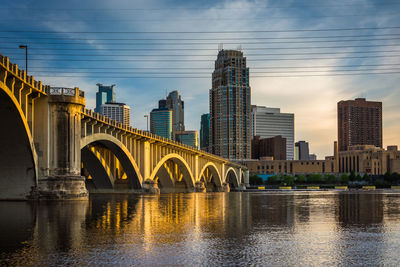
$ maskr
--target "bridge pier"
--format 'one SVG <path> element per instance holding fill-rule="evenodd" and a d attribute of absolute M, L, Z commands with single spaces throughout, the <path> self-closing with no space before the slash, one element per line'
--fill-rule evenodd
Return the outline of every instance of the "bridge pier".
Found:
<path fill-rule="evenodd" d="M 49 152 L 47 160 L 42 160 L 41 173 L 38 180 L 38 197 L 44 199 L 88 199 L 88 192 L 85 185 L 85 177 L 81 176 L 81 151 L 80 147 L 81 129 L 81 111 L 85 104 L 84 94 L 77 88 L 72 89 L 64 88 L 51 88 L 47 100 L 48 104 L 47 115 L 48 123 L 41 128 L 42 134 L 48 137 L 48 141 L 39 145 L 42 150 Z"/>
<path fill-rule="evenodd" d="M 144 181 L 142 186 L 143 190 L 144 193 L 153 194 L 160 194 L 160 190 L 157 184 L 157 182 L 150 179 L 148 179 Z"/>

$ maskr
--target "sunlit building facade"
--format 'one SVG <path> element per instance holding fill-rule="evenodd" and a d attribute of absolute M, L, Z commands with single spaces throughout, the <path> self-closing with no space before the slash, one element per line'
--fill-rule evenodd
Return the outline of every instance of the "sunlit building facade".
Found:
<path fill-rule="evenodd" d="M 153 109 L 150 113 L 150 129 L 151 133 L 152 133 L 165 138 L 172 139 L 172 110 L 171 110 L 167 108 L 159 108 L 157 109 Z"/>
<path fill-rule="evenodd" d="M 95 112 L 100 113 L 102 112 L 101 107 L 103 105 L 108 102 L 115 102 L 114 86 L 116 86 L 114 84 L 109 86 L 104 85 L 99 83 L 98 85 L 97 83 L 98 88 L 98 92 L 96 92 L 96 106 L 94 110 Z"/>
<path fill-rule="evenodd" d="M 241 51 L 231 50 L 220 50 L 215 65 L 215 69 L 212 75 L 212 89 L 210 89 L 210 152 L 228 159 L 244 159 L 251 158 L 251 130 L 250 126 L 251 100 L 251 95 L 249 83 L 249 69 L 246 65 L 246 59 Z"/>
<path fill-rule="evenodd" d="M 188 145 L 193 147 L 198 148 L 198 132 L 196 131 L 181 131 L 175 133 L 175 141 Z"/>
<path fill-rule="evenodd" d="M 130 124 L 130 107 L 123 103 L 111 102 L 107 102 L 101 106 L 101 114 L 111 119 L 124 124 L 125 125 L 129 126 Z"/>

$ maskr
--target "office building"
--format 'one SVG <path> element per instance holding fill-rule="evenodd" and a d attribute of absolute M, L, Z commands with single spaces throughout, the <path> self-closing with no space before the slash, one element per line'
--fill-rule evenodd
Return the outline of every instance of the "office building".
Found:
<path fill-rule="evenodd" d="M 309 160 L 317 160 L 317 155 L 315 154 L 309 154 Z"/>
<path fill-rule="evenodd" d="M 165 138 L 172 139 L 172 110 L 171 110 L 167 108 L 159 108 L 157 109 L 153 109 L 150 113 L 150 129 L 151 133 L 152 133 Z"/>
<path fill-rule="evenodd" d="M 101 114 L 111 119 L 119 122 L 124 124 L 125 125 L 129 126 L 130 124 L 130 107 L 123 103 L 111 102 L 107 102 L 101 106 Z"/>
<path fill-rule="evenodd" d="M 294 140 L 295 136 L 294 131 L 294 114 L 288 113 L 281 113 L 279 108 L 270 108 L 263 106 L 252 106 L 251 120 L 252 124 L 252 132 L 253 136 L 260 136 L 260 138 L 270 138 L 276 136 L 281 136 L 286 139 L 286 159 L 290 160 L 294 160 Z"/>
<path fill-rule="evenodd" d="M 262 139 L 258 136 L 254 136 L 253 140 L 252 141 L 252 159 L 259 159 L 264 157 L 268 157 L 273 159 L 276 160 L 286 160 L 286 139 L 281 136 L 277 136 L 269 138 L 262 138 Z"/>
<path fill-rule="evenodd" d="M 295 143 L 296 151 L 298 151 L 298 156 L 297 160 L 309 160 L 309 146 L 308 142 L 302 141 L 300 141 Z"/>
<path fill-rule="evenodd" d="M 101 113 L 101 106 L 106 103 L 109 102 L 115 102 L 114 87 L 115 85 L 106 86 L 102 84 L 98 83 L 100 84 L 96 84 L 98 87 L 98 92 L 96 92 L 96 106 L 94 110 L 95 112 L 100 113 Z"/>
<path fill-rule="evenodd" d="M 209 145 L 209 141 L 210 123 L 210 114 L 204 114 L 201 116 L 200 135 L 200 149 L 205 150 L 203 151 L 208 151 Z"/>
<path fill-rule="evenodd" d="M 176 132 L 175 135 L 176 141 L 193 147 L 198 148 L 198 132 L 196 131 L 179 131 L 181 132 Z"/>
<path fill-rule="evenodd" d="M 212 75 L 212 89 L 210 89 L 210 152 L 229 159 L 247 159 L 251 157 L 251 125 L 250 114 L 251 110 L 249 78 L 249 70 L 246 66 L 246 59 L 241 51 L 231 50 L 220 50 L 215 63 L 215 69 Z"/>
<path fill-rule="evenodd" d="M 338 102 L 338 141 L 339 151 L 344 151 L 348 150 L 349 146 L 362 145 L 371 145 L 382 148 L 382 102 L 366 101 L 365 98 L 358 98 L 354 100 L 342 101 Z"/>
<path fill-rule="evenodd" d="M 184 101 L 182 101 L 181 97 L 178 91 L 176 90 L 171 92 L 170 92 L 166 99 L 163 99 L 159 101 L 159 108 L 167 108 L 172 110 L 172 127 L 173 137 L 175 134 L 175 132 L 183 131 L 185 130 L 184 121 Z"/>
<path fill-rule="evenodd" d="M 388 146 L 386 150 L 382 148 L 377 147 L 373 145 L 356 145 L 354 146 L 349 146 L 346 151 L 339 151 L 338 155 L 339 173 L 347 173 L 354 172 L 358 174 L 384 175 L 386 173 L 393 173 L 395 172 L 400 173 L 400 152 L 397 146 Z"/>

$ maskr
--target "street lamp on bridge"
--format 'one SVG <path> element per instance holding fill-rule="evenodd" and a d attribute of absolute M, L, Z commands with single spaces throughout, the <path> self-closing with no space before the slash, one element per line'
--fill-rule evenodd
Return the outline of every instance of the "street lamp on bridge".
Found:
<path fill-rule="evenodd" d="M 19 45 L 20 50 L 21 49 L 25 49 L 25 53 L 26 69 L 26 75 L 28 75 L 28 46 L 26 45 Z"/>

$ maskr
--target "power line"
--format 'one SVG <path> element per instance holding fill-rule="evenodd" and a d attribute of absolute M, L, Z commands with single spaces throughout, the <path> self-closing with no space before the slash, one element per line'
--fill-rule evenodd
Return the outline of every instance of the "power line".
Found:
<path fill-rule="evenodd" d="M 203 59 L 45 59 L 41 58 L 37 59 L 33 58 L 29 58 L 30 61 L 57 61 L 62 62 L 60 61 L 73 62 L 101 62 L 105 61 L 120 62 L 179 62 L 212 62 L 215 60 Z M 393 55 L 381 55 L 357 56 L 335 57 L 320 57 L 314 58 L 316 57 L 300 58 L 276 58 L 254 59 L 247 59 L 247 61 L 285 61 L 308 60 L 332 59 L 352 59 L 381 58 L 396 57 L 400 56 L 400 54 Z M 15 58 L 15 60 L 26 60 L 21 58 Z"/>
<path fill-rule="evenodd" d="M 117 57 L 121 56 L 126 57 L 215 57 L 215 54 L 200 55 L 190 54 L 143 54 L 99 54 L 56 54 L 52 53 L 52 54 L 47 53 L 45 54 L 31 54 L 31 56 L 74 56 L 97 57 Z M 349 53 L 354 54 L 358 54 L 381 53 L 387 53 L 400 52 L 400 50 L 379 50 L 377 51 L 355 51 L 347 52 L 349 51 L 331 52 L 315 52 L 293 53 L 266 53 L 246 54 L 246 57 L 257 56 L 266 56 L 283 55 L 281 56 L 290 55 L 312 55 L 341 54 L 345 54 Z M 18 53 L 17 55 L 22 55 L 22 53 Z"/>
<path fill-rule="evenodd" d="M 96 51 L 94 50 L 103 51 L 184 51 L 182 50 L 189 51 L 215 51 L 219 49 L 215 48 L 53 48 L 33 47 L 29 47 L 30 50 L 42 50 L 75 51 L 77 50 L 82 51 Z M 324 49 L 347 48 L 356 48 L 379 47 L 388 47 L 397 46 L 400 44 L 378 44 L 376 45 L 351 45 L 329 46 L 316 46 L 294 47 L 250 47 L 242 48 L 242 50 L 264 50 L 303 49 Z M 0 49 L 7 50 L 19 50 L 19 47 L 0 47 Z"/>
<path fill-rule="evenodd" d="M 189 74 L 193 75 L 212 74 L 209 72 L 139 72 L 121 72 L 99 71 L 88 71 L 82 72 L 66 71 L 68 72 L 60 71 L 31 71 L 34 73 L 43 73 L 48 74 L 53 73 L 76 74 L 99 74 L 103 73 L 114 74 L 152 74 L 161 75 L 182 74 L 186 75 Z M 257 73 L 258 74 L 265 74 L 272 73 L 276 74 L 289 73 L 314 73 L 337 72 L 350 72 L 373 71 L 400 71 L 400 68 L 378 68 L 380 69 L 372 68 L 364 68 L 362 69 L 357 69 L 337 70 L 333 70 L 329 71 L 325 70 L 301 70 L 279 71 L 250 71 L 251 74 Z"/>
<path fill-rule="evenodd" d="M 0 32 L 13 33 L 32 33 L 55 34 L 197 34 L 202 33 L 207 34 L 216 34 L 239 33 L 273 33 L 296 32 L 313 32 L 336 31 L 348 31 L 371 30 L 381 30 L 396 29 L 400 29 L 400 26 L 391 26 L 389 27 L 371 27 L 349 28 L 339 28 L 317 29 L 301 29 L 279 30 L 246 30 L 224 31 L 68 31 L 56 32 L 52 31 L 32 30 L 0 30 Z"/>
<path fill-rule="evenodd" d="M 243 37 L 205 38 L 89 38 L 53 37 L 46 37 L 30 36 L 26 37 L 12 36 L 0 36 L 0 39 L 18 39 L 25 38 L 29 40 L 73 40 L 96 41 L 151 41 L 161 40 L 164 41 L 194 41 L 198 40 L 209 41 L 216 40 L 220 41 L 229 40 L 282 40 L 305 39 L 315 39 L 338 38 L 347 38 L 370 37 L 398 36 L 400 36 L 400 34 L 390 33 L 386 34 L 375 34 L 353 35 L 345 35 L 323 36 L 306 36 L 284 37 Z"/>
<path fill-rule="evenodd" d="M 182 79 L 186 78 L 193 79 L 202 78 L 200 79 L 210 78 L 210 76 L 163 76 L 165 77 L 157 76 L 130 76 L 132 77 L 124 76 L 80 76 L 70 75 L 58 76 L 50 75 L 52 76 L 46 75 L 38 75 L 38 77 L 62 78 L 102 78 L 125 79 L 153 79 L 157 78 L 168 79 L 172 78 L 177 79 Z M 282 77 L 304 77 L 327 76 L 341 76 L 364 75 L 370 75 L 393 74 L 399 74 L 400 72 L 366 72 L 364 73 L 336 73 L 328 74 L 294 75 L 271 75 L 255 76 L 251 76 L 251 78 Z"/>
<path fill-rule="evenodd" d="M 138 42 L 132 43 L 121 42 L 115 43 L 117 42 L 98 43 L 76 42 L 37 42 L 33 43 L 27 42 L 27 44 L 34 45 L 38 44 L 39 45 L 100 45 L 109 45 L 113 46 L 116 45 L 120 46 L 127 45 L 152 45 L 150 46 L 159 45 L 175 45 L 173 46 L 180 45 L 217 45 L 221 42 L 185 42 L 173 43 L 169 42 L 163 43 L 142 43 Z M 326 40 L 304 41 L 291 41 L 290 44 L 315 43 L 325 43 L 348 42 L 370 42 L 381 41 L 400 40 L 400 36 L 396 38 L 387 38 L 365 39 L 358 39 L 336 40 Z M 247 44 L 287 44 L 287 41 L 263 42 L 242 42 L 238 41 L 236 42 L 224 42 L 223 45 L 238 44 L 242 44 L 240 45 Z M 22 41 L 2 41 L 1 44 L 19 44 L 22 42 L 26 42 L 26 40 Z"/>
<path fill-rule="evenodd" d="M 186 70 L 190 69 L 203 70 L 214 70 L 214 67 L 116 67 L 112 66 L 108 67 L 89 67 L 85 68 L 69 67 L 36 67 L 34 66 L 29 69 L 56 69 L 79 70 L 95 69 L 114 70 L 138 69 L 143 70 L 164 70 L 166 69 L 177 70 L 181 69 Z M 250 66 L 251 70 L 260 69 L 302 69 L 307 68 L 305 69 L 314 68 L 342 68 L 365 67 L 370 67 L 393 66 L 400 66 L 400 63 L 390 63 L 388 64 L 367 64 L 359 65 L 361 64 L 353 65 L 326 65 L 304 66 L 268 66 L 256 67 L 258 66 L 251 67 Z"/>

